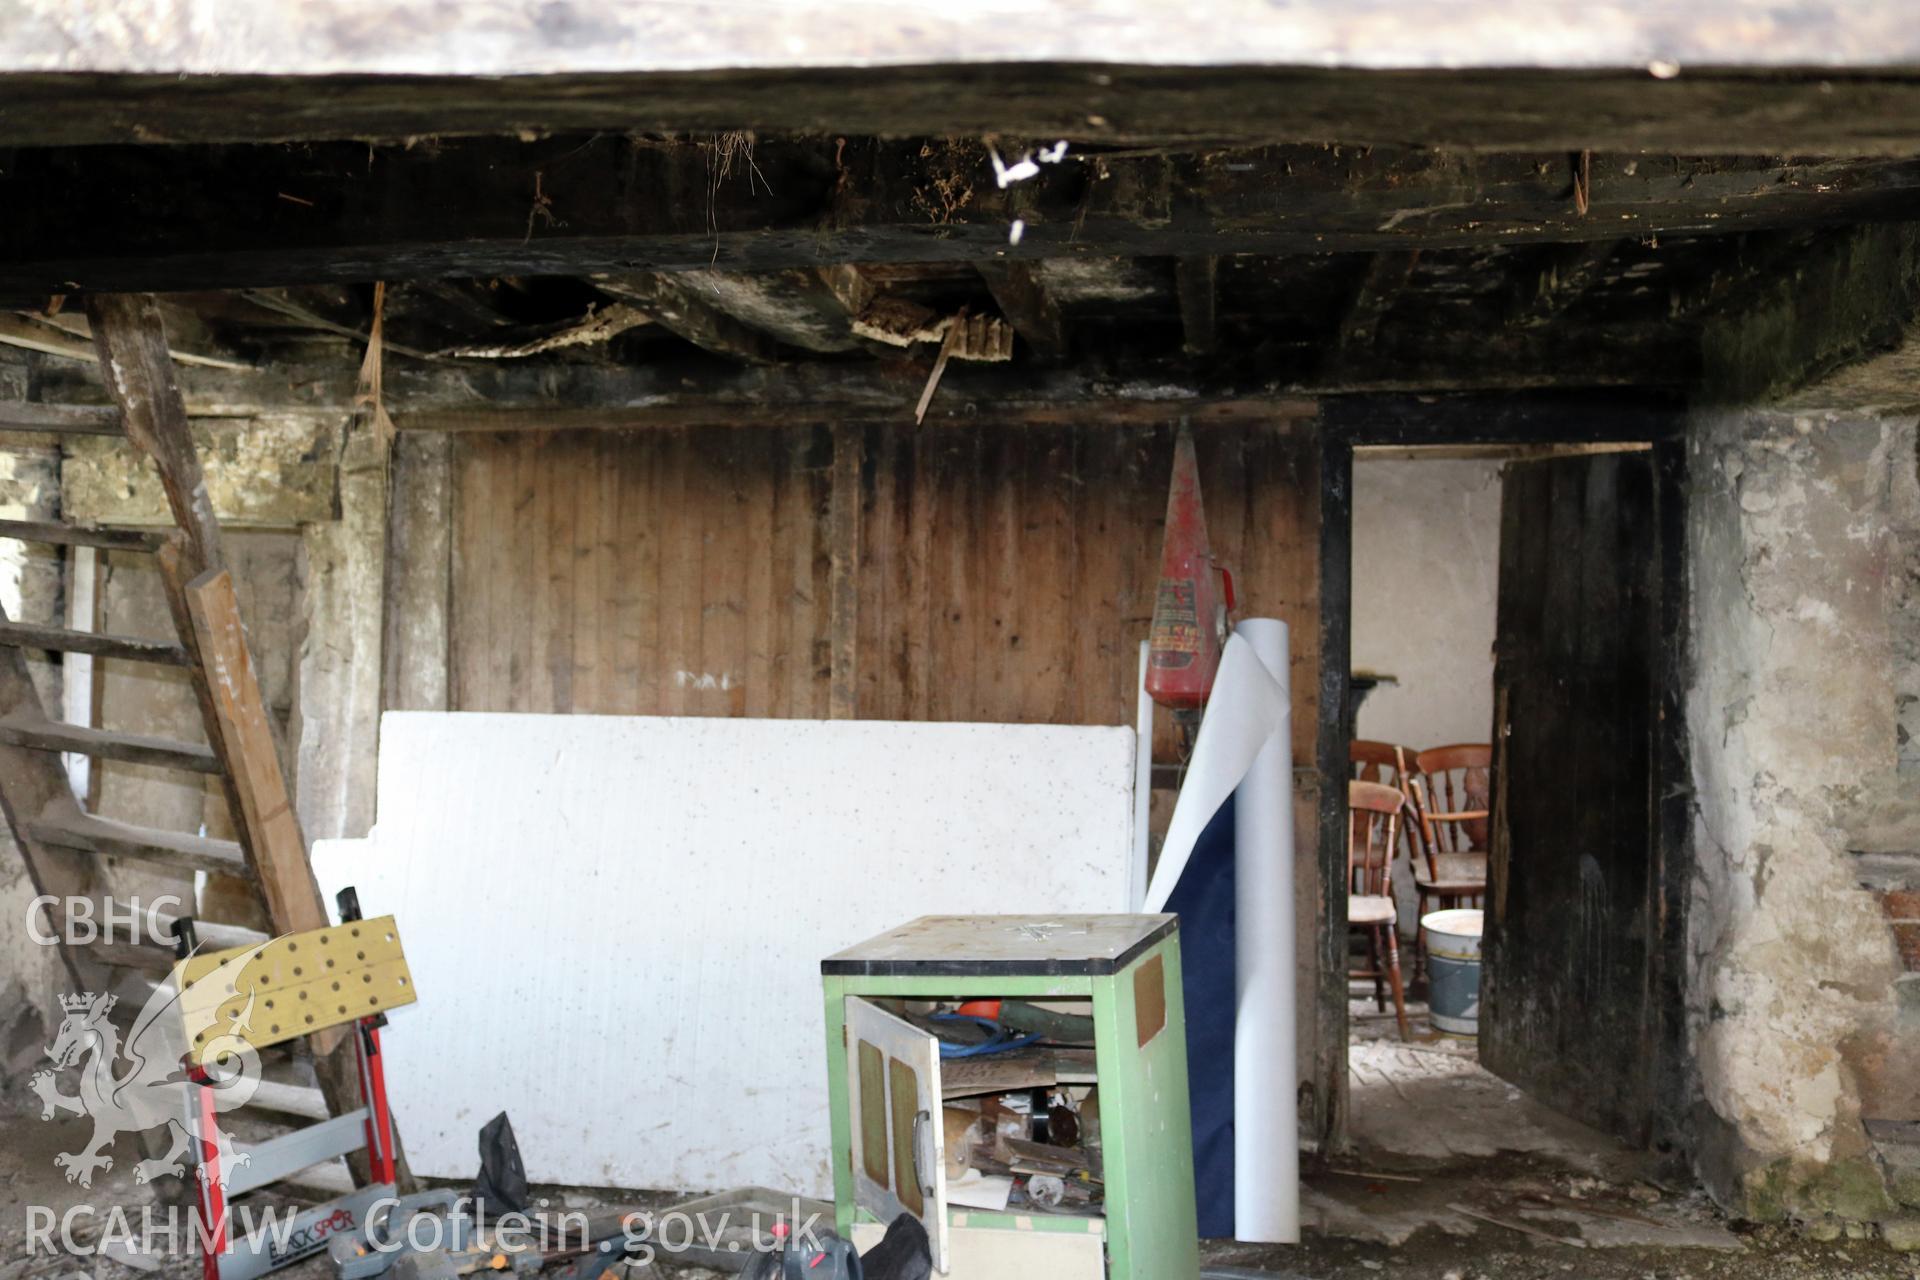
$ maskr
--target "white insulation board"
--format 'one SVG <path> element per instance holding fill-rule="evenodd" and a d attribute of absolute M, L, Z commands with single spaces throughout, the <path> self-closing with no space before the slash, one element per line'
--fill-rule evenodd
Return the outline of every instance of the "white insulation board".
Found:
<path fill-rule="evenodd" d="M 390 712 L 382 718 L 377 825 L 368 840 L 316 842 L 315 867 L 327 894 L 353 883 L 367 914 L 396 913 L 420 997 L 384 1035 L 389 1089 L 412 1169 L 424 1175 L 469 1178 L 477 1171 L 477 1129 L 500 1109 L 510 1113 L 531 1180 L 566 1184 L 700 1190 L 762 1184 L 818 1196 L 831 1194 L 820 958 L 925 913 L 1125 912 L 1132 831 L 1134 730 L 1116 727 Z"/>

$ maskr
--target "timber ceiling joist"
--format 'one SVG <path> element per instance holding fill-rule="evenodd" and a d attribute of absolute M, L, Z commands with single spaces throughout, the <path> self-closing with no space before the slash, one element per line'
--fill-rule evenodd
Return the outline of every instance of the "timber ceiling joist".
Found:
<path fill-rule="evenodd" d="M 1075 152 L 1006 190 L 996 185 L 985 146 L 978 141 L 588 137 L 428 140 L 412 147 L 335 143 L 271 146 L 19 149 L 0 174 L 10 233 L 0 245 L 0 294 L 16 298 L 82 289 L 169 290 L 446 277 L 718 268 L 759 271 L 838 264 L 1018 260 L 1065 256 L 1377 253 L 1789 229 L 1902 219 L 1920 214 L 1920 160 L 1592 155 L 1589 207 L 1577 207 L 1569 152 L 1495 155 L 1329 145 Z"/>
<path fill-rule="evenodd" d="M 159 291 L 194 411 L 227 417 L 345 403 L 373 322 L 374 281 L 384 281 L 383 344 L 387 404 L 402 428 L 478 429 L 538 410 L 550 425 L 631 426 L 893 416 L 916 405 L 937 361 L 944 371 L 930 416 L 1054 420 L 1124 403 L 1127 412 L 1229 415 L 1317 393 L 1692 387 L 1700 377 L 1703 326 L 1790 278 L 1825 244 L 1920 215 L 1920 159 L 1467 152 L 1337 145 L 1047 149 L 1044 163 L 1017 165 L 1039 149 L 1010 140 L 733 135 L 422 139 L 407 147 L 342 142 L 20 149 L 0 169 L 11 233 L 0 245 L 0 345 L 32 351 L 40 399 L 83 403 L 95 395 L 84 324 L 66 298 L 87 291 Z"/>

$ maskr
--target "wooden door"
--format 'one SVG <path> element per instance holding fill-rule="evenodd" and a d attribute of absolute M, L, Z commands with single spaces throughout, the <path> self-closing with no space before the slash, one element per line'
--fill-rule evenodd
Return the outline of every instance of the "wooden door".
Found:
<path fill-rule="evenodd" d="M 1656 785 L 1663 642 L 1661 496 L 1652 452 L 1628 452 L 1514 463 L 1504 479 L 1494 683 L 1495 794 L 1481 1004 L 1481 1059 L 1489 1069 L 1551 1106 L 1641 1146 L 1651 1140 L 1662 1021 L 1654 1007 L 1661 875 Z"/>

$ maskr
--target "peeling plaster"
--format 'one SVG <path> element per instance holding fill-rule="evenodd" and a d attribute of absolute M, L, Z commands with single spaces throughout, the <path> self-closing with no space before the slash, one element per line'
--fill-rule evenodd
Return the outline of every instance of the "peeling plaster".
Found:
<path fill-rule="evenodd" d="M 206 472 L 206 497 L 221 522 L 284 527 L 331 520 L 335 517 L 337 424 L 310 416 L 261 417 L 241 424 L 225 419 L 216 427 L 196 423 L 193 434 Z M 172 518 L 155 469 L 130 450 L 125 441 L 107 437 L 76 437 L 70 444 L 63 480 L 68 520 L 172 525 Z"/>
<path fill-rule="evenodd" d="M 1896 636 L 1903 622 L 1896 572 L 1920 549 L 1897 462 L 1915 448 L 1913 419 L 1754 412 L 1720 414 L 1699 424 L 1689 518 L 1697 664 L 1691 693 L 1693 722 L 1704 729 L 1694 743 L 1697 860 L 1688 995 L 1703 1103 L 1732 1136 L 1718 1168 L 1702 1168 L 1710 1184 L 1743 1212 L 1878 1212 L 1869 1183 L 1840 1176 L 1867 1150 L 1861 1110 L 1901 1089 L 1888 1073 L 1914 1075 L 1914 1057 L 1862 1051 L 1896 1033 L 1898 960 L 1879 900 L 1862 884 L 1857 835 L 1899 799 Z"/>

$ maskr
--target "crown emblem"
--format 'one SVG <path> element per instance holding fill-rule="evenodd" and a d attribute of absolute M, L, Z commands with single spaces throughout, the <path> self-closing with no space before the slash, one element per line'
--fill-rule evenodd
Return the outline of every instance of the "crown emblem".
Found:
<path fill-rule="evenodd" d="M 97 1009 L 102 1015 L 112 1008 L 117 998 L 111 995 L 98 996 L 90 992 L 60 997 L 60 1004 L 65 1013 L 86 1013 Z"/>

